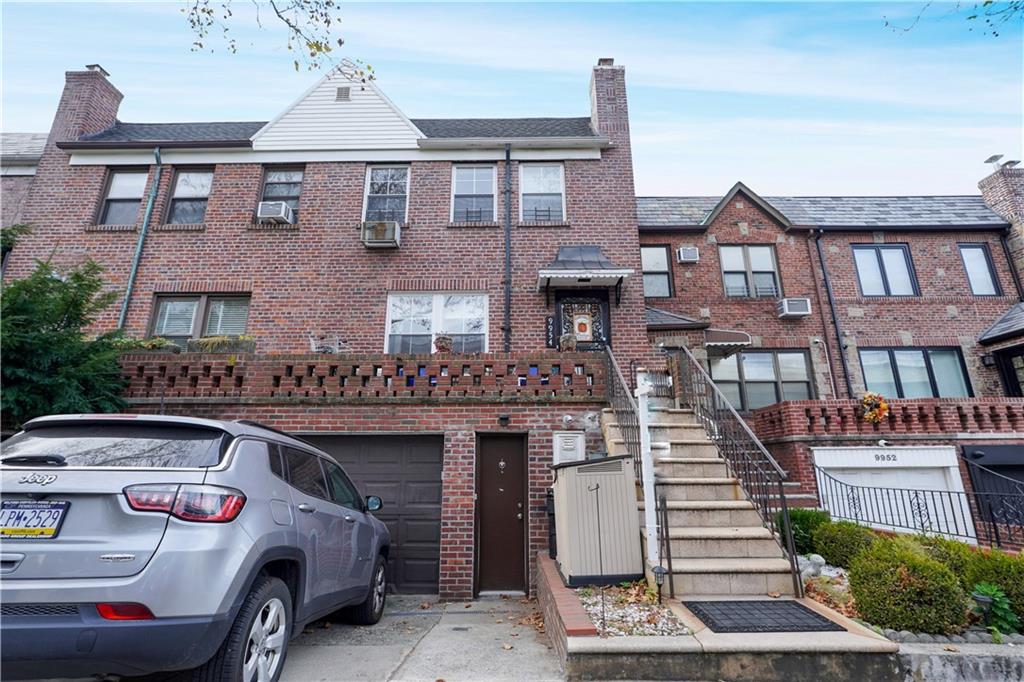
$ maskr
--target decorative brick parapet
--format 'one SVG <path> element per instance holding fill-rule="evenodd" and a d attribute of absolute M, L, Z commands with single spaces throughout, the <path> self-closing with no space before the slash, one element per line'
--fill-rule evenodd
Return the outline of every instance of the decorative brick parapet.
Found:
<path fill-rule="evenodd" d="M 128 385 L 124 395 L 136 404 L 157 401 L 268 403 L 312 401 L 319 403 L 422 402 L 602 402 L 605 396 L 605 359 L 603 354 L 541 352 L 516 354 L 494 353 L 467 356 L 459 355 L 410 355 L 378 354 L 341 355 L 177 354 L 132 353 L 121 357 Z"/>
<path fill-rule="evenodd" d="M 870 424 L 863 419 L 863 409 L 857 400 L 820 400 L 783 402 L 754 411 L 748 419 L 757 436 L 767 443 L 797 437 L 812 436 L 816 437 L 862 435 L 883 437 L 889 435 L 952 435 L 960 433 L 1005 433 L 1024 432 L 1024 398 L 939 398 L 926 399 L 892 400 L 890 416 L 880 424 Z"/>

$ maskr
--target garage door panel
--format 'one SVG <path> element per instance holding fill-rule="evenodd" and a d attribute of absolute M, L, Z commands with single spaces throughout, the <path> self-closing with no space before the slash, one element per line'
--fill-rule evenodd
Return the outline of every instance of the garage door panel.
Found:
<path fill-rule="evenodd" d="M 436 593 L 438 589 L 440 547 L 443 441 L 440 436 L 309 436 L 309 440 L 337 458 L 363 495 L 379 495 L 385 507 L 374 515 L 389 528 L 392 542 L 388 565 L 392 587 L 400 593 Z"/>

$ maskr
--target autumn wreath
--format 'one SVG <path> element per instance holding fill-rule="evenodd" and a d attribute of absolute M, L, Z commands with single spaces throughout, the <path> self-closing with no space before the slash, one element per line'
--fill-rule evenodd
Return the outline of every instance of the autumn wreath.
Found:
<path fill-rule="evenodd" d="M 889 414 L 890 410 L 889 404 L 881 394 L 867 391 L 860 402 L 864 410 L 863 419 L 870 423 L 877 424 L 886 419 Z"/>

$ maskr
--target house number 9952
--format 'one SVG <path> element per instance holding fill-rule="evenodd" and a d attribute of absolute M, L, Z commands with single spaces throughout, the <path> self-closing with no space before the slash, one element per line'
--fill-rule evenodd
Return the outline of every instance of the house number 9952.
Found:
<path fill-rule="evenodd" d="M 897 462 L 897 454 L 875 454 L 874 458 L 876 462 Z"/>

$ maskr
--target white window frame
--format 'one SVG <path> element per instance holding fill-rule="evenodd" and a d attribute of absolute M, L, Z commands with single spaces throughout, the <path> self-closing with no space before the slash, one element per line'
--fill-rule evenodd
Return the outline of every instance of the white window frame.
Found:
<path fill-rule="evenodd" d="M 521 162 L 518 165 L 518 186 L 519 222 L 524 222 L 523 213 L 523 180 L 522 176 L 524 167 L 529 166 L 533 167 L 550 166 L 557 166 L 559 169 L 561 185 L 561 193 L 562 213 L 561 222 L 568 222 L 568 216 L 566 198 L 566 188 L 564 168 L 564 163 L 536 162 L 531 162 L 527 163 Z"/>
<path fill-rule="evenodd" d="M 498 195 L 497 182 L 497 164 L 467 163 L 454 163 L 452 166 L 451 181 L 450 204 L 450 214 L 449 218 L 450 222 L 455 222 L 454 209 L 454 202 L 456 195 L 456 174 L 458 169 L 463 168 L 491 168 L 492 174 L 492 182 L 494 202 L 494 213 L 491 220 L 483 222 L 496 222 L 498 219 L 498 204 L 497 199 Z"/>
<path fill-rule="evenodd" d="M 443 297 L 456 295 L 471 296 L 481 296 L 484 300 L 484 343 L 483 352 L 489 352 L 490 328 L 489 305 L 489 296 L 486 292 L 478 291 L 463 291 L 399 291 L 389 292 L 387 296 L 385 328 L 383 351 L 388 354 L 392 316 L 391 301 L 392 297 L 407 296 L 429 296 L 433 297 L 431 315 L 431 352 L 436 354 L 435 340 L 440 331 L 443 319 Z"/>
<path fill-rule="evenodd" d="M 392 163 L 390 164 L 371 164 L 367 166 L 364 183 L 364 187 L 362 217 L 363 222 L 367 221 L 368 202 L 371 177 L 373 169 L 406 169 L 407 173 L 405 210 L 402 222 L 404 224 L 408 222 L 408 215 L 411 196 L 411 164 Z"/>

